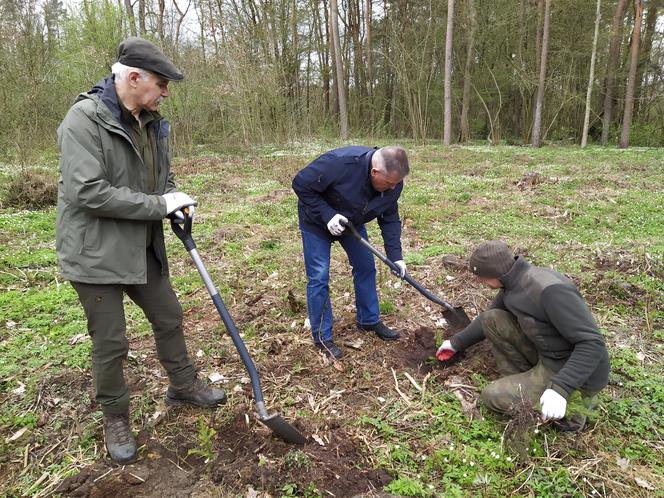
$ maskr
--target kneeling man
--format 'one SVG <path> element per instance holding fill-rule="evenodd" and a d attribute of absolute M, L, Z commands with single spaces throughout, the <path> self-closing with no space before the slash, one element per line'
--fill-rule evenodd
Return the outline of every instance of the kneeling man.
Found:
<path fill-rule="evenodd" d="M 438 351 L 439 358 L 447 358 L 485 339 L 490 341 L 498 369 L 504 377 L 488 385 L 481 394 L 482 401 L 495 412 L 507 414 L 516 406 L 524 402 L 534 407 L 540 406 L 543 420 L 552 420 L 555 428 L 564 431 L 579 431 L 585 426 L 587 411 L 594 406 L 598 392 L 608 384 L 609 358 L 603 338 L 589 309 L 573 282 L 558 272 L 533 266 L 523 256 L 515 257 L 503 241 L 490 241 L 479 245 L 470 257 L 470 269 L 481 283 L 499 291 L 491 306 L 463 330 L 444 342 Z M 568 399 L 578 391 L 583 410 L 568 409 Z"/>

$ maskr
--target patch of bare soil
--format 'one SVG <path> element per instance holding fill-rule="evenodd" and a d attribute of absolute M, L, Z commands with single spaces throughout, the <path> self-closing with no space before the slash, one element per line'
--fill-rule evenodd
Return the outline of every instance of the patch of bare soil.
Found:
<path fill-rule="evenodd" d="M 411 290 L 404 290 L 396 304 L 401 312 L 385 316 L 386 323 L 402 332 L 401 341 L 384 341 L 357 328 L 353 306 L 335 305 L 334 339 L 346 354 L 342 362 L 332 363 L 311 346 L 310 331 L 290 327 L 291 318 L 274 323 L 266 319 L 277 307 L 287 316 L 301 316 L 305 306 L 301 296 L 288 287 L 277 289 L 267 288 L 238 290 L 231 305 L 239 330 L 253 325 L 257 334 L 246 343 L 258 369 L 269 412 L 277 411 L 309 439 L 303 447 L 286 444 L 253 417 L 253 394 L 245 370 L 228 336 L 223 333 L 214 307 L 206 304 L 189 308 L 185 314 L 188 344 L 192 354 L 214 344 L 214 352 L 199 360 L 205 364 L 200 374 L 221 373 L 230 403 L 214 412 L 192 408 L 169 409 L 154 423 L 153 418 L 163 407 L 160 403 L 167 381 L 156 373 L 159 369 L 150 336 L 131 342 L 136 358 L 129 362 L 125 371 L 133 399 L 143 398 L 141 422 L 134 419 L 134 427 L 139 430 L 139 461 L 128 466 L 117 466 L 102 456 L 94 465 L 82 466 L 79 474 L 61 481 L 56 488 L 59 495 L 80 497 L 125 496 L 157 496 L 172 497 L 244 496 L 277 497 L 291 492 L 300 496 L 317 492 L 326 497 L 377 496 L 392 477 L 373 460 L 367 446 L 372 436 L 356 422 L 360 416 L 379 412 L 385 399 L 401 390 L 408 396 L 418 396 L 406 374 L 418 383 L 437 382 L 465 386 L 473 384 L 469 377 L 478 370 L 491 376 L 496 369 L 487 345 L 473 346 L 460 363 L 441 365 L 435 358 L 438 330 L 423 325 L 441 314 Z M 209 462 L 189 451 L 199 448 L 199 422 L 203 419 L 216 431 Z M 457 280 L 447 289 L 457 298 L 473 290 Z M 463 398 L 472 413 L 478 395 L 471 388 Z M 96 434 L 100 455 L 104 455 L 101 428 Z M 90 379 L 76 385 L 79 391 Z M 466 302 L 467 309 L 477 308 Z"/>
<path fill-rule="evenodd" d="M 199 458 L 189 457 L 184 460 L 179 460 L 176 454 L 154 439 L 146 439 L 146 433 L 141 433 L 137 441 L 144 446 L 143 457 L 135 463 L 119 467 L 105 460 L 82 469 L 80 473 L 63 481 L 54 492 L 65 496 L 93 498 L 140 497 L 156 496 L 168 498 L 175 498 L 190 496 L 200 477 L 203 466 Z"/>
<path fill-rule="evenodd" d="M 330 420 L 322 427 L 311 427 L 301 421 L 295 424 L 301 432 L 317 434 L 303 447 L 292 446 L 270 436 L 268 429 L 250 430 L 246 424 L 244 416 L 239 414 L 232 425 L 225 431 L 219 434 L 219 441 L 223 442 L 216 459 L 211 466 L 211 480 L 224 489 L 241 492 L 249 486 L 254 489 L 273 494 L 279 492 L 286 485 L 292 486 L 301 493 L 314 487 L 321 493 L 336 496 L 353 496 L 381 487 L 391 480 L 384 471 L 375 470 L 358 464 L 363 460 L 354 437 L 344 429 L 338 420 Z"/>

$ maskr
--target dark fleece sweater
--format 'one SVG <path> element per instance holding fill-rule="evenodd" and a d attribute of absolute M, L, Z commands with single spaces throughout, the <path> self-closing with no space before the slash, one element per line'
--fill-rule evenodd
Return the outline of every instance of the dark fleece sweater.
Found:
<path fill-rule="evenodd" d="M 544 365 L 556 372 L 549 386 L 566 398 L 575 389 L 596 392 L 607 386 L 609 369 L 609 357 L 603 338 L 591 313 L 575 285 L 566 277 L 552 270 L 532 266 L 522 257 L 518 257 L 510 271 L 500 278 L 504 286 L 489 307 L 506 310 L 514 315 L 523 331 L 536 347 Z M 485 338 L 481 323 L 481 313 L 473 322 L 451 339 L 452 346 L 458 351 L 465 349 Z"/>

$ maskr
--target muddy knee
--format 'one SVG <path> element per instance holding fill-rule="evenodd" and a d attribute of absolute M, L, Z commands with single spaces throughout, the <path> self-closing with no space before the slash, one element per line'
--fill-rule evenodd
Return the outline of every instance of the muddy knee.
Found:
<path fill-rule="evenodd" d="M 515 386 L 501 379 L 491 383 L 481 392 L 480 399 L 488 408 L 495 412 L 503 414 L 509 414 L 513 408 L 524 401 L 520 385 Z"/>

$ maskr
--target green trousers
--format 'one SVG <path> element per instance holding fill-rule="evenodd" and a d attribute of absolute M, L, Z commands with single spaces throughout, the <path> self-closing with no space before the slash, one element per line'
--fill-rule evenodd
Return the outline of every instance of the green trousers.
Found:
<path fill-rule="evenodd" d="M 182 328 L 183 314 L 181 306 L 171 286 L 169 278 L 161 275 L 160 266 L 151 249 L 147 250 L 147 283 L 142 285 L 89 284 L 77 282 L 72 282 L 87 317 L 88 329 L 92 342 L 92 365 L 96 400 L 105 414 L 125 414 L 129 408 L 129 394 L 123 373 L 123 364 L 129 349 L 129 343 L 126 336 L 126 326 L 123 299 L 125 293 L 142 309 L 152 326 L 158 358 L 168 375 L 171 384 L 180 385 L 190 382 L 195 377 L 195 369 L 188 355 Z"/>
<path fill-rule="evenodd" d="M 490 342 L 499 372 L 504 376 L 488 385 L 481 393 L 481 399 L 491 410 L 503 414 L 509 414 L 514 407 L 524 403 L 534 408 L 538 405 L 540 397 L 556 372 L 544 366 L 534 345 L 523 332 L 514 316 L 505 310 L 492 309 L 481 314 L 481 323 L 485 336 Z M 553 423 L 557 428 L 564 431 L 579 431 L 585 426 L 587 412 L 596 405 L 596 394 L 580 390 L 569 395 L 567 415 L 562 419 Z M 569 400 L 581 399 L 581 410 L 576 413 L 570 407 Z"/>

